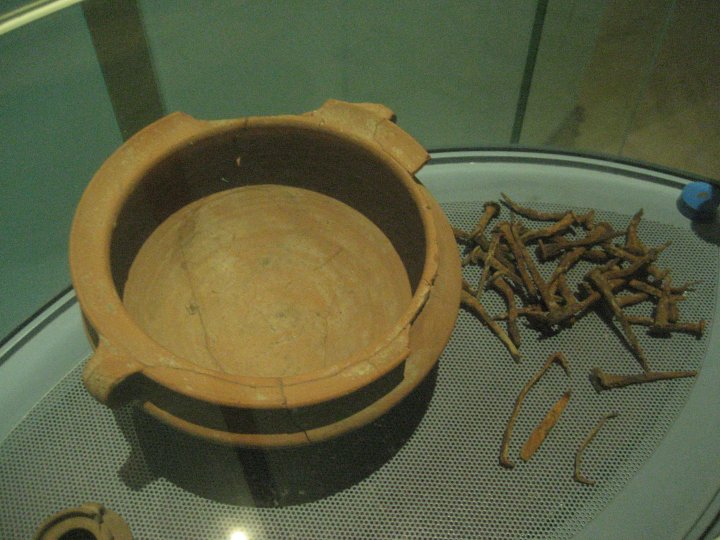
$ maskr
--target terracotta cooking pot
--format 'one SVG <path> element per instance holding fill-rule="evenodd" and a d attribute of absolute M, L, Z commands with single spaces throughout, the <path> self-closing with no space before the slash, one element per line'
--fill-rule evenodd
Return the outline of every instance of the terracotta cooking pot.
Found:
<path fill-rule="evenodd" d="M 180 430 L 221 443 L 252 447 L 289 446 L 327 439 L 370 422 L 396 404 L 425 378 L 445 347 L 457 317 L 461 284 L 459 259 L 450 225 L 435 201 L 414 176 L 429 157 L 422 147 L 394 123 L 394 113 L 380 105 L 328 101 L 318 110 L 299 116 L 257 117 L 223 121 L 200 121 L 180 113 L 171 114 L 134 135 L 105 162 L 88 186 L 78 206 L 70 237 L 71 275 L 95 352 L 84 369 L 84 383 L 93 396 L 110 406 L 137 399 L 148 413 Z"/>

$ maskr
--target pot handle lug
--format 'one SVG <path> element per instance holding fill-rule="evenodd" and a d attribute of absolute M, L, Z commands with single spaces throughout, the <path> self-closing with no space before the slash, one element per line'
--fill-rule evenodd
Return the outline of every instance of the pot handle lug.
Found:
<path fill-rule="evenodd" d="M 429 154 L 414 138 L 395 124 L 396 117 L 393 111 L 381 104 L 367 103 L 350 103 L 337 100 L 328 100 L 318 109 L 307 114 L 319 119 L 319 125 L 327 125 L 338 131 L 343 132 L 376 145 L 385 153 L 391 157 L 413 176 L 429 159 Z"/>
<path fill-rule="evenodd" d="M 101 338 L 100 343 L 84 367 L 82 378 L 87 390 L 99 401 L 110 406 L 111 396 L 116 388 L 131 375 L 138 373 L 142 370 L 142 365 L 128 358 L 128 356 L 111 345 Z"/>

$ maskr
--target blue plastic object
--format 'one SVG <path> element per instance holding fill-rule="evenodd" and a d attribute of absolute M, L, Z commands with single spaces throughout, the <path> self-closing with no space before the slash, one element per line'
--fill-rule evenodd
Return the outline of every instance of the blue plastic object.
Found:
<path fill-rule="evenodd" d="M 700 181 L 695 181 L 688 184 L 683 188 L 679 202 L 679 206 L 682 213 L 691 219 L 696 220 L 702 220 L 711 219 L 715 214 L 720 203 L 720 189 L 712 184 Z"/>

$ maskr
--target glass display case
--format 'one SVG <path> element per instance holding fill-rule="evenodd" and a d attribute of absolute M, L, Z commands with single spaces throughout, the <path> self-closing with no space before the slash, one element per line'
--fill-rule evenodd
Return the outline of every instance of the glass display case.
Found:
<path fill-rule="evenodd" d="M 720 4 L 698 0 L 515 0 L 508 2 L 251 1 L 17 0 L 0 5 L 0 186 L 0 538 L 72 538 L 71 534 L 143 538 L 455 538 L 596 537 L 714 538 L 720 534 L 720 415 L 718 326 L 720 158 Z M 295 314 L 332 270 L 340 281 L 314 327 Z M 192 273 L 251 284 L 247 292 L 199 293 Z M 152 254 L 148 245 L 184 213 L 192 212 L 192 229 Z M 202 353 L 221 367 L 196 363 L 198 379 L 178 376 L 196 330 Z M 334 252 L 314 264 L 304 214 Z M 399 317 L 399 332 L 371 349 L 367 335 Z M 194 301 L 184 301 L 180 289 L 159 290 L 186 270 Z M 263 326 L 282 337 L 282 347 L 250 345 Z M 248 373 L 223 361 L 241 348 L 255 364 Z M 291 190 L 299 188 L 336 201 L 327 212 Z M 256 300 L 273 279 L 293 285 L 270 300 Z M 256 254 L 245 230 L 275 230 Z M 347 327 L 331 339 L 332 316 L 344 309 Z M 102 352 L 112 378 L 103 381 L 92 363 Z M 193 253 L 201 225 L 215 244 Z M 260 204 L 258 185 L 285 186 Z M 212 216 L 233 211 L 244 219 L 227 224 Z M 215 306 L 221 337 L 214 336 L 208 301 Z M 312 353 L 306 371 L 297 367 L 303 347 Z M 343 363 L 360 349 L 368 362 Z M 194 329 L 166 321 L 199 320 Z M 84 266 L 85 252 L 105 258 Z M 282 373 L 268 369 L 283 356 Z M 237 271 L 257 264 L 251 278 Z M 133 348 L 142 331 L 147 348 Z M 222 198 L 229 210 L 210 208 Z M 336 256 L 366 249 L 362 257 Z M 224 267 L 232 251 L 235 271 Z"/>

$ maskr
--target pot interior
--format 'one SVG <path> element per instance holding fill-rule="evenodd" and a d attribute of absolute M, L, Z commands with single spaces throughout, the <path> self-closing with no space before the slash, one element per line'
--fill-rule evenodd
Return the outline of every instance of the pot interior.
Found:
<path fill-rule="evenodd" d="M 112 239 L 110 256 L 114 283 L 132 316 L 151 337 L 176 354 L 206 368 L 245 375 L 289 377 L 341 362 L 386 335 L 407 307 L 425 265 L 425 233 L 416 202 L 393 168 L 366 148 L 333 135 L 302 127 L 270 126 L 223 132 L 189 143 L 159 161 L 139 182 L 121 210 Z"/>
<path fill-rule="evenodd" d="M 240 187 L 211 195 L 180 209 L 160 225 L 145 242 L 131 267 L 124 292 L 125 307 L 147 334 L 169 350 L 201 367 L 241 376 L 278 377 L 298 375 L 340 364 L 383 339 L 399 320 L 412 297 L 406 270 L 392 244 L 378 227 L 358 211 L 330 197 L 307 190 L 274 185 Z"/>
<path fill-rule="evenodd" d="M 308 128 L 280 125 L 238 129 L 217 133 L 188 143 L 162 158 L 141 178 L 119 212 L 111 241 L 111 268 L 114 282 L 121 298 L 131 265 L 141 246 L 154 230 L 173 213 L 196 200 L 220 191 L 248 185 L 272 184 L 303 188 L 327 195 L 354 208 L 373 222 L 389 239 L 403 262 L 413 291 L 418 287 L 425 263 L 425 233 L 420 213 L 409 189 L 385 161 L 366 148 L 330 133 Z"/>

